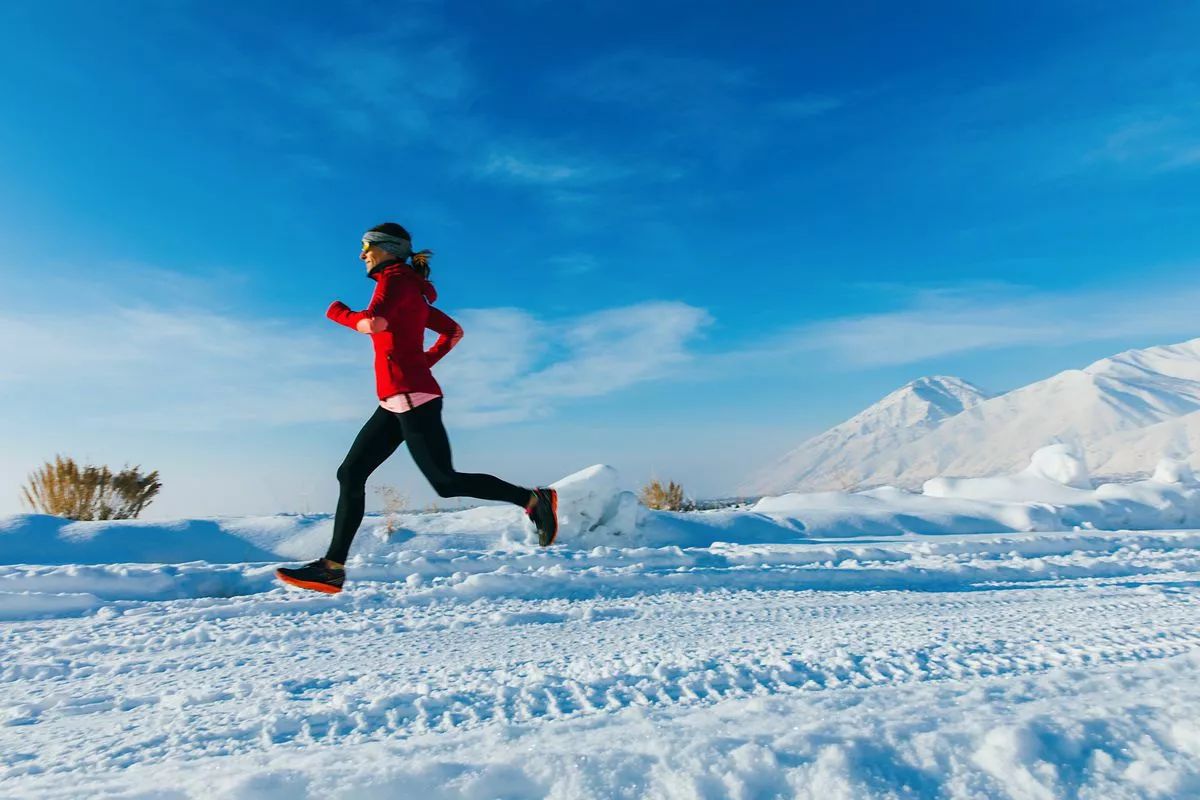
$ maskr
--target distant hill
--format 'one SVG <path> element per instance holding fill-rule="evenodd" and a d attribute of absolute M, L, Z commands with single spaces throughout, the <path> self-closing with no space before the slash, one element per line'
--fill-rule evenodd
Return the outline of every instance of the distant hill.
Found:
<path fill-rule="evenodd" d="M 976 477 L 1011 472 L 1024 468 L 1034 450 L 1054 442 L 1069 442 L 1084 454 L 1093 475 L 1118 480 L 1147 476 L 1161 457 L 1179 458 L 1200 467 L 1200 338 L 1182 343 L 1128 351 L 991 398 L 961 378 L 930 376 L 905 385 L 851 419 L 801 444 L 738 489 L 748 495 L 861 488 L 885 484 L 918 490 L 925 481 L 936 476 Z"/>

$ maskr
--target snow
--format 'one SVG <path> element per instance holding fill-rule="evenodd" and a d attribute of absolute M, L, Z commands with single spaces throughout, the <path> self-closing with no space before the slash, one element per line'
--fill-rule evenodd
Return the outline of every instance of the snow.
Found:
<path fill-rule="evenodd" d="M 1065 486 L 1083 489 L 1092 489 L 1092 483 L 1084 458 L 1069 445 L 1058 443 L 1041 448 L 1034 453 L 1026 470 L 1028 475 Z"/>
<path fill-rule="evenodd" d="M 137 553 L 132 560 L 174 562 L 206 559 L 215 562 L 261 561 L 276 558 L 276 554 L 259 546 L 249 537 L 238 536 L 238 531 L 225 528 L 219 520 L 183 520 L 172 522 L 117 521 L 79 522 L 43 515 L 19 515 L 0 519 L 0 546 L 6 563 L 64 564 L 77 563 L 102 563 L 115 560 L 127 560 L 127 554 Z"/>
<path fill-rule="evenodd" d="M 1195 480 L 1192 470 L 1188 464 L 1174 459 L 1162 459 L 1157 466 L 1152 479 L 1156 482 L 1166 484 L 1178 484 L 1182 485 L 1193 484 Z"/>
<path fill-rule="evenodd" d="M 932 376 L 910 382 L 851 419 L 806 442 L 751 478 L 738 490 L 747 495 L 779 494 L 802 487 L 819 490 L 851 488 L 862 484 L 895 482 L 904 472 L 899 467 L 890 471 L 875 464 L 880 455 L 901 450 L 937 427 L 945 420 L 976 406 L 988 398 L 984 391 L 961 379 L 948 376 Z"/>
<path fill-rule="evenodd" d="M 369 517 L 351 555 L 347 591 L 332 597 L 286 589 L 272 579 L 278 561 L 314 558 L 327 543 L 332 522 L 325 516 L 281 516 L 146 523 L 71 523 L 33 515 L 0 519 L 0 653 L 0 797 L 283 798 L 287 797 L 556 798 L 1184 797 L 1200 795 L 1200 541 L 1196 483 L 1184 465 L 1163 462 L 1149 481 L 1093 486 L 1081 455 L 1059 446 L 1034 453 L 1027 469 L 988 479 L 932 481 L 921 495 L 892 488 L 764 498 L 752 507 L 683 514 L 642 510 L 610 467 L 596 466 L 559 481 L 563 546 L 540 549 L 519 508 L 485 507 L 460 512 Z"/>
<path fill-rule="evenodd" d="M 1128 351 L 991 398 L 956 377 L 940 376 L 913 381 L 851 419 L 801 444 L 738 489 L 745 495 L 778 494 L 790 491 L 840 490 L 885 485 L 914 489 L 939 476 L 980 477 L 1014 472 L 1022 467 L 1032 451 L 1057 443 L 1073 446 L 1096 474 L 1115 481 L 1148 478 L 1161 458 L 1177 459 L 1200 467 L 1200 338 L 1182 343 Z"/>

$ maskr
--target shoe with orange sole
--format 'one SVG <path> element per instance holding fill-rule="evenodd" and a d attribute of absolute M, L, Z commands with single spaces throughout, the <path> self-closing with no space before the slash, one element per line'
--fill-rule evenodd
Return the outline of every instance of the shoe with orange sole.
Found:
<path fill-rule="evenodd" d="M 297 568 L 280 568 L 276 570 L 276 577 L 284 583 L 301 588 L 331 594 L 341 593 L 345 578 L 345 570 L 328 567 L 323 558 Z"/>

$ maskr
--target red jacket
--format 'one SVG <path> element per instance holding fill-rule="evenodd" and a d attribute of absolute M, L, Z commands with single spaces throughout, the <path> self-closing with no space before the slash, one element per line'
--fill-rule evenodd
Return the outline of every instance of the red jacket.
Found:
<path fill-rule="evenodd" d="M 381 317 L 387 321 L 387 330 L 371 334 L 375 354 L 374 361 L 377 391 L 380 399 L 408 392 L 425 392 L 441 395 L 442 391 L 429 369 L 458 343 L 463 334 L 462 328 L 449 316 L 430 305 L 438 297 L 433 285 L 401 262 L 381 268 L 370 276 L 378 282 L 369 305 L 364 311 L 353 311 L 340 301 L 336 301 L 328 308 L 327 317 L 354 330 L 360 320 Z M 427 352 L 424 348 L 424 333 L 427 327 L 441 334 Z"/>

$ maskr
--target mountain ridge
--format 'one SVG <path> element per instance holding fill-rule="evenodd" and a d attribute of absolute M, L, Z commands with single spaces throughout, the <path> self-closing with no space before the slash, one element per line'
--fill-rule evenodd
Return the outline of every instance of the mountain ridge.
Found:
<path fill-rule="evenodd" d="M 791 491 L 845 490 L 887 485 L 916 490 L 933 476 L 980 477 L 1023 469 L 1033 451 L 1058 441 L 1078 448 L 1095 474 L 1121 480 L 1147 476 L 1161 457 L 1179 458 L 1198 468 L 1200 449 L 1200 342 L 1199 338 L 1180 343 L 1128 350 L 991 397 L 964 379 L 948 376 L 931 376 L 911 381 L 839 425 L 803 442 L 740 487 L 743 494 L 776 494 Z"/>

